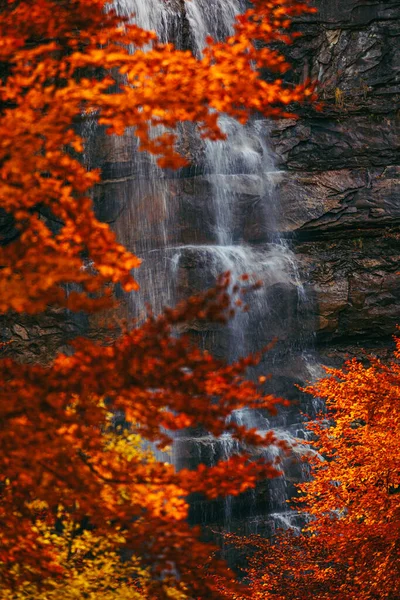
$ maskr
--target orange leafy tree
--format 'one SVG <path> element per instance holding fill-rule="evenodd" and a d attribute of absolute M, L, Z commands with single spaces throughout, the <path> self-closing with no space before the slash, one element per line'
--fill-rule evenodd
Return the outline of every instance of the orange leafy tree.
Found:
<path fill-rule="evenodd" d="M 133 127 L 143 149 L 158 155 L 160 166 L 178 167 L 185 163 L 174 149 L 174 127 L 181 121 L 197 121 L 202 136 L 216 140 L 224 137 L 218 126 L 218 112 L 223 111 L 245 123 L 252 110 L 271 117 L 286 116 L 288 104 L 314 98 L 312 85 L 285 86 L 279 76 L 289 67 L 281 54 L 265 45 L 272 42 L 290 43 L 294 35 L 289 31 L 291 17 L 312 10 L 307 3 L 290 0 L 254 0 L 251 9 L 238 18 L 234 34 L 222 43 L 210 42 L 202 58 L 157 42 L 156 36 L 117 16 L 103 0 L 17 0 L 0 4 L 0 196 L 3 215 L 16 234 L 0 241 L 0 313 L 40 313 L 49 306 L 94 312 L 113 305 L 112 286 L 118 282 L 127 292 L 138 288 L 131 271 L 141 262 L 118 243 L 110 229 L 95 218 L 89 192 L 102 174 L 85 169 L 82 157 L 85 140 L 77 133 L 79 122 L 94 115 L 110 134 L 122 134 L 126 127 Z M 255 356 L 229 366 L 172 334 L 175 327 L 195 319 L 224 321 L 231 312 L 227 278 L 214 289 L 104 344 L 77 339 L 72 356 L 60 355 L 47 367 L 18 364 L 5 357 L 1 362 L 0 419 L 1 494 L 0 499 L 0 573 L 3 589 L 20 589 L 28 582 L 65 576 L 59 553 L 39 525 L 45 521 L 48 533 L 63 529 L 63 519 L 79 528 L 84 521 L 119 550 L 134 554 L 146 571 L 150 598 L 171 597 L 171 584 L 190 597 L 218 598 L 221 594 L 212 577 L 203 577 L 209 549 L 199 541 L 199 530 L 188 527 L 186 495 L 197 490 L 209 497 L 240 493 L 261 477 L 275 476 L 277 468 L 262 461 L 250 461 L 250 450 L 218 464 L 178 473 L 169 465 L 157 462 L 110 435 L 110 413 L 121 410 L 132 433 L 164 447 L 170 440 L 169 432 L 197 425 L 217 436 L 228 431 L 246 447 L 275 443 L 272 435 L 265 438 L 225 420 L 242 405 L 275 409 L 276 401 L 243 377 L 247 366 L 258 360 Z M 164 125 L 168 132 L 151 139 L 150 126 Z M 47 225 L 46 213 L 60 224 L 56 232 Z M 223 564 L 215 560 L 211 568 L 217 573 L 225 573 Z M 272 72 L 268 82 L 259 77 L 260 69 Z M 66 285 L 74 284 L 74 291 L 66 295 Z"/>
<path fill-rule="evenodd" d="M 248 574 L 254 598 L 306 600 L 311 597 L 321 600 L 352 598 L 359 600 L 394 600 L 400 596 L 400 458 L 399 443 L 400 421 L 400 339 L 393 360 L 388 366 L 373 358 L 369 358 L 369 367 L 354 359 L 346 362 L 343 369 L 327 369 L 328 376 L 306 390 L 324 399 L 327 405 L 327 413 L 308 426 L 317 436 L 313 444 L 321 456 L 312 460 L 312 480 L 299 485 L 301 511 L 310 519 L 300 536 L 289 535 L 277 536 L 276 540 L 268 541 L 255 537 L 245 540 L 233 539 L 250 557 Z"/>
<path fill-rule="evenodd" d="M 243 538 L 230 533 L 225 535 L 226 543 L 234 548 L 240 562 L 244 565 L 242 575 L 246 588 L 232 592 L 232 587 L 226 586 L 226 579 L 217 579 L 223 596 L 232 600 L 245 600 L 249 595 L 256 600 L 308 600 L 313 597 L 319 600 L 342 600 L 346 598 L 360 598 L 353 588 L 351 595 L 347 595 L 348 589 L 343 585 L 346 569 L 344 562 L 334 563 L 327 549 L 323 547 L 319 541 L 313 537 L 305 534 L 297 535 L 292 532 L 279 532 L 269 540 L 258 535 L 253 535 Z"/>

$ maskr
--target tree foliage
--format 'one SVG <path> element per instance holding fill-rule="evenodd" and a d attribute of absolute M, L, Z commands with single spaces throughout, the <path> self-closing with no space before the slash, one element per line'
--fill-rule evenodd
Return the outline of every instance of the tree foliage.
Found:
<path fill-rule="evenodd" d="M 316 462 L 313 468 L 314 480 L 299 486 L 305 496 L 302 502 L 306 504 L 306 509 L 314 518 L 309 524 L 307 530 L 318 537 L 338 565 L 347 565 L 343 591 L 356 592 L 359 599 L 386 598 L 395 598 L 399 591 L 400 571 L 400 456 L 399 445 L 400 419 L 400 340 L 393 360 L 388 366 L 371 356 L 368 368 L 355 359 L 346 362 L 344 369 L 328 370 L 329 376 L 307 390 L 326 399 L 329 423 L 324 418 L 309 427 L 317 434 L 317 449 L 326 459 L 322 462 Z"/>
<path fill-rule="evenodd" d="M 312 442 L 319 454 L 312 461 L 312 479 L 298 486 L 299 492 L 298 505 L 309 521 L 300 536 L 287 534 L 270 541 L 255 537 L 244 540 L 237 538 L 232 540 L 250 556 L 248 573 L 254 598 L 291 600 L 305 600 L 311 597 L 321 600 L 352 598 L 359 600 L 394 600 L 399 597 L 400 565 L 400 460 L 399 442 L 400 420 L 400 339 L 392 362 L 387 365 L 370 356 L 368 366 L 355 359 L 347 361 L 343 369 L 327 369 L 328 376 L 307 388 L 309 392 L 324 399 L 328 412 L 307 427 L 315 433 L 316 439 Z"/>
<path fill-rule="evenodd" d="M 151 579 L 150 571 L 142 567 L 139 559 L 131 555 L 123 557 L 115 548 L 125 545 L 124 532 L 118 527 L 110 527 L 107 536 L 101 535 L 85 520 L 80 519 L 75 509 L 69 510 L 61 505 L 57 505 L 55 524 L 47 502 L 35 500 L 29 505 L 35 520 L 32 527 L 42 548 L 50 548 L 54 558 L 54 565 L 58 565 L 58 571 L 46 576 L 43 581 L 22 578 L 15 589 L 8 586 L 2 589 L 2 599 L 7 600 L 59 600 L 74 600 L 78 598 L 110 600 L 117 598 L 125 600 L 140 600 L 151 598 L 148 584 Z M 108 443 L 119 449 L 119 453 L 143 462 L 154 463 L 154 457 L 142 448 L 140 437 L 131 434 L 123 430 L 109 430 L 106 437 Z M 164 579 L 164 590 L 171 599 L 181 600 L 188 597 L 173 587 L 168 590 L 168 582 Z M 23 574 L 24 566 L 15 562 L 11 567 L 15 578 Z"/>
<path fill-rule="evenodd" d="M 229 366 L 174 335 L 174 328 L 195 319 L 224 322 L 232 310 L 228 293 L 229 281 L 225 279 L 212 291 L 200 296 L 105 343 L 76 339 L 72 356 L 59 355 L 49 367 L 19 364 L 6 357 L 0 362 L 0 463 L 1 467 L 0 511 L 0 580 L 6 598 L 72 596 L 83 576 L 98 574 L 98 597 L 107 598 L 118 591 L 109 583 L 110 558 L 120 551 L 136 557 L 126 565 L 114 565 L 119 597 L 175 597 L 218 598 L 221 594 L 212 577 L 205 577 L 210 549 L 199 540 L 199 530 L 187 525 L 187 494 L 198 490 L 210 498 L 239 493 L 255 483 L 256 478 L 275 476 L 277 468 L 262 461 L 250 461 L 251 447 L 275 443 L 272 434 L 263 438 L 225 419 L 243 405 L 275 410 L 276 399 L 264 394 L 260 386 L 244 379 L 245 368 L 260 358 L 254 356 Z M 143 149 L 157 155 L 161 166 L 178 167 L 185 163 L 175 150 L 174 126 L 183 121 L 196 121 L 202 136 L 217 140 L 224 137 L 217 124 L 221 110 L 245 123 L 251 111 L 274 117 L 287 115 L 288 104 L 313 98 L 313 87 L 307 84 L 287 88 L 279 77 L 288 67 L 282 54 L 267 45 L 272 42 L 290 43 L 294 35 L 289 31 L 291 17 L 311 11 L 308 3 L 291 0 L 253 0 L 251 9 L 238 18 L 234 34 L 222 43 L 210 42 L 201 59 L 157 41 L 154 33 L 145 31 L 116 15 L 103 0 L 15 0 L 0 4 L 0 200 L 2 210 L 16 234 L 0 241 L 0 313 L 40 313 L 50 306 L 93 312 L 112 305 L 113 284 L 119 283 L 126 292 L 138 289 L 131 272 L 141 261 L 118 243 L 109 228 L 95 218 L 89 191 L 102 174 L 84 168 L 84 140 L 78 133 L 78 124 L 94 115 L 110 134 L 120 134 L 132 127 Z M 210 468 L 201 465 L 195 470 L 176 473 L 171 465 L 158 462 L 138 449 L 130 435 L 165 446 L 173 431 L 192 426 L 201 427 L 216 436 L 229 432 L 248 450 Z M 129 429 L 129 436 L 110 434 L 110 412 L 123 411 Z M 226 577 L 224 563 L 215 560 L 209 570 Z M 162 124 L 168 132 L 152 139 L 149 128 Z M 260 69 L 270 71 L 268 81 L 259 77 Z M 80 547 L 86 560 L 74 562 Z M 86 598 L 97 591 L 81 589 Z M 131 589 L 122 595 L 122 583 Z M 75 291 L 66 294 L 69 283 Z"/>
<path fill-rule="evenodd" d="M 210 499 L 226 494 L 237 494 L 254 485 L 257 478 L 277 475 L 277 468 L 261 460 L 251 462 L 251 446 L 274 444 L 273 433 L 263 437 L 226 419 L 234 411 L 244 406 L 274 410 L 277 399 L 262 393 L 258 385 L 244 379 L 246 367 L 257 362 L 257 357 L 249 357 L 229 366 L 191 345 L 186 337 L 174 338 L 172 328 L 195 318 L 220 322 L 231 302 L 223 281 L 215 290 L 193 299 L 157 318 L 149 318 L 143 326 L 127 332 L 108 346 L 82 339 L 75 342 L 73 356 L 58 356 L 51 367 L 18 365 L 10 359 L 3 359 L 0 366 L 3 385 L 0 393 L 1 421 L 0 442 L 2 451 L 0 459 L 3 482 L 0 510 L 4 525 L 0 533 L 2 545 L 2 577 L 11 584 L 15 577 L 12 565 L 19 563 L 18 574 L 26 579 L 42 577 L 44 573 L 58 573 L 60 565 L 33 525 L 34 515 L 31 502 L 44 501 L 49 507 L 48 518 L 56 524 L 58 506 L 62 505 L 78 521 L 88 518 L 97 535 L 108 537 L 110 530 L 123 530 L 126 549 L 141 556 L 145 566 L 150 567 L 156 589 L 175 573 L 201 597 L 214 597 L 212 581 L 200 578 L 199 567 L 207 562 L 210 548 L 198 541 L 199 531 L 186 523 L 188 508 L 186 498 L 192 491 L 202 492 Z M 117 437 L 108 437 L 110 407 L 115 411 L 123 411 L 133 433 L 164 447 L 170 442 L 169 432 L 191 426 L 200 427 L 216 436 L 228 432 L 250 449 L 208 468 L 200 464 L 196 470 L 175 472 L 172 465 L 144 459 Z M 213 568 L 222 568 L 221 564 L 214 562 Z M 163 597 L 159 589 L 155 597 Z"/>

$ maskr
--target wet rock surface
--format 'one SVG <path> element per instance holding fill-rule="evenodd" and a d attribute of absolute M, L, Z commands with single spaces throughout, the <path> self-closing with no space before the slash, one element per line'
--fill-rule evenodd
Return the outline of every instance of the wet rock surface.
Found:
<path fill-rule="evenodd" d="M 88 320 L 84 315 L 74 315 L 63 310 L 52 309 L 43 314 L 37 315 L 31 315 L 11 314 L 2 316 L 0 320 L 1 340 L 5 345 L 2 349 L 2 356 L 11 356 L 15 359 L 24 362 L 47 364 L 59 352 L 70 353 L 71 349 L 67 342 L 80 335 L 87 330 Z"/>
<path fill-rule="evenodd" d="M 400 317 L 400 279 L 399 275 L 400 253 L 398 235 L 379 231 L 357 232 L 352 236 L 300 243 L 297 247 L 298 257 L 304 277 L 308 282 L 308 293 L 318 309 L 316 322 L 317 338 L 322 347 L 331 344 L 354 344 L 369 346 L 391 338 L 394 333 Z"/>
<path fill-rule="evenodd" d="M 293 122 L 283 121 L 275 124 L 271 137 L 281 171 L 278 186 L 282 209 L 279 225 L 280 230 L 291 236 L 302 277 L 315 308 L 318 345 L 327 362 L 337 364 L 348 354 L 356 353 L 363 346 L 383 356 L 400 321 L 399 251 L 400 199 L 400 113 L 400 5 L 399 1 L 320 0 L 315 3 L 319 10 L 318 14 L 309 16 L 297 26 L 304 36 L 289 50 L 289 58 L 295 65 L 295 81 L 307 77 L 318 78 L 323 104 L 320 112 L 301 111 L 301 118 Z"/>

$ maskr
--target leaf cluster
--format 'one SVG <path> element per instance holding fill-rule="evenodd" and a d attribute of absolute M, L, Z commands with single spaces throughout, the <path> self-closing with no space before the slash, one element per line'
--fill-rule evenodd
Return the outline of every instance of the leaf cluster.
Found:
<path fill-rule="evenodd" d="M 253 598 L 292 600 L 305 600 L 311 597 L 320 600 L 341 600 L 346 597 L 361 600 L 394 600 L 399 597 L 400 565 L 400 458 L 399 443 L 400 421 L 400 340 L 397 340 L 397 349 L 390 365 L 370 356 L 368 366 L 355 359 L 347 361 L 342 369 L 327 369 L 327 376 L 305 390 L 325 400 L 328 409 L 317 421 L 309 423 L 308 427 L 316 436 L 312 443 L 318 452 L 311 461 L 312 479 L 297 486 L 299 493 L 296 509 L 303 513 L 306 523 L 300 535 L 283 533 L 271 541 L 255 536 L 243 539 L 232 537 L 231 541 L 248 556 L 248 568 L 246 573 Z"/>

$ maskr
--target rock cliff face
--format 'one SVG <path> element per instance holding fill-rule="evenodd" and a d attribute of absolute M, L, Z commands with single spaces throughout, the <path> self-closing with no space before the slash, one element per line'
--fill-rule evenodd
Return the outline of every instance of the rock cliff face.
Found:
<path fill-rule="evenodd" d="M 400 112 L 400 2 L 393 0 L 317 0 L 319 12 L 298 25 L 303 37 L 289 51 L 289 58 L 295 66 L 295 76 L 318 78 L 323 104 L 321 112 L 304 111 L 298 121 L 276 123 L 270 135 L 280 169 L 278 187 L 281 205 L 279 229 L 291 236 L 302 274 L 315 307 L 317 334 L 317 342 L 326 360 L 341 359 L 346 351 L 357 352 L 357 347 L 387 347 L 400 319 L 399 237 L 400 225 Z"/>

